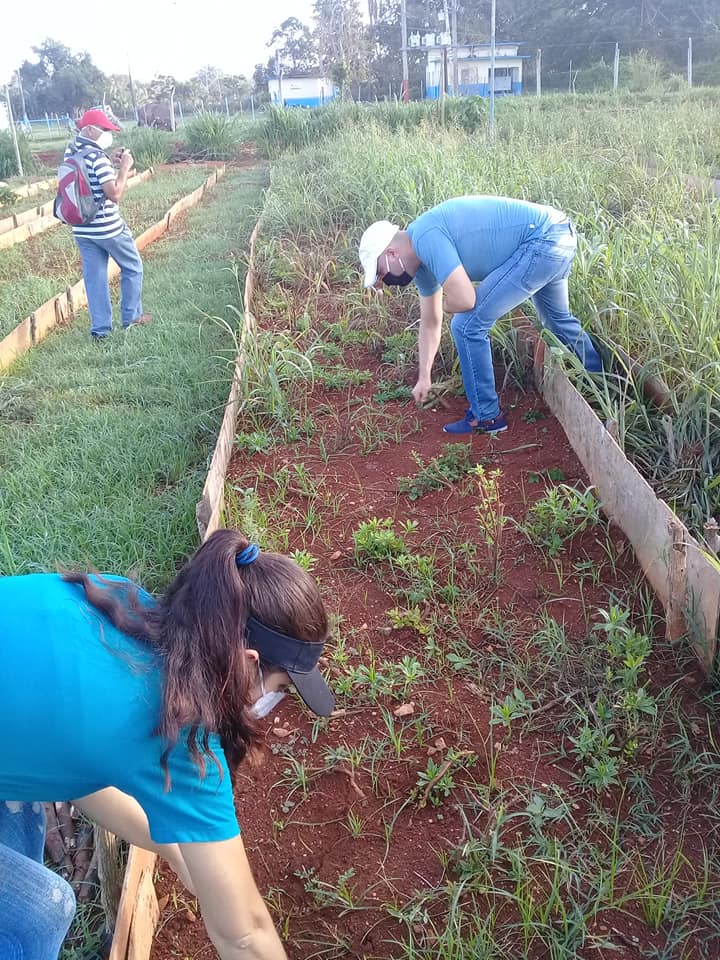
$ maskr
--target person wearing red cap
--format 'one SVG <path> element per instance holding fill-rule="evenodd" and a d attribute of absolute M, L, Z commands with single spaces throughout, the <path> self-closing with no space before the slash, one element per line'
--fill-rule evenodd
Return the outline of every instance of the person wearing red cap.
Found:
<path fill-rule="evenodd" d="M 125 150 L 115 156 L 119 164 L 117 171 L 107 151 L 112 147 L 113 133 L 121 130 L 120 126 L 99 108 L 85 111 L 77 124 L 79 132 L 65 152 L 65 157 L 85 148 L 84 158 L 93 195 L 99 210 L 91 222 L 72 228 L 81 255 L 83 277 L 85 284 L 91 321 L 91 336 L 94 341 L 103 341 L 112 331 L 112 310 L 107 272 L 108 258 L 115 260 L 121 271 L 121 321 L 124 329 L 150 322 L 151 316 L 143 312 L 141 297 L 142 293 L 143 265 L 131 233 L 120 214 L 118 204 L 124 192 L 133 162 L 131 151 Z"/>

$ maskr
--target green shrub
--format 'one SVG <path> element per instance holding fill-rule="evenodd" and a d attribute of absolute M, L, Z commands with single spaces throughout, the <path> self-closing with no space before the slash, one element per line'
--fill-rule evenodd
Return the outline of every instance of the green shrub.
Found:
<path fill-rule="evenodd" d="M 183 132 L 185 142 L 189 153 L 194 159 L 211 160 L 227 160 L 232 158 L 236 151 L 241 139 L 239 128 L 237 122 L 220 114 L 206 112 L 200 114 L 186 125 Z"/>
<path fill-rule="evenodd" d="M 12 134 L 8 131 L 0 131 L 0 179 L 4 179 L 18 175 L 17 162 Z M 31 155 L 29 142 L 22 134 L 18 133 L 17 138 L 24 174 L 35 171 L 35 163 Z"/>
<path fill-rule="evenodd" d="M 0 208 L 7 205 L 14 204 L 19 199 L 18 195 L 14 193 L 12 189 L 4 185 L 0 185 Z"/>
<path fill-rule="evenodd" d="M 172 134 L 165 131 L 147 127 L 138 127 L 128 132 L 124 137 L 126 145 L 132 152 L 135 161 L 136 169 L 141 170 L 168 162 L 172 146 Z"/>

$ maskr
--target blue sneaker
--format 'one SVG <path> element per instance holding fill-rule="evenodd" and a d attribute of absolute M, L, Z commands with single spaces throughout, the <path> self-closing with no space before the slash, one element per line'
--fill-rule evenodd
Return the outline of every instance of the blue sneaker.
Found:
<path fill-rule="evenodd" d="M 465 412 L 463 419 L 444 425 L 443 432 L 454 434 L 464 434 L 481 433 L 491 435 L 495 435 L 507 430 L 507 422 L 504 414 L 501 411 L 496 418 L 492 419 L 479 421 L 474 416 L 470 407 Z"/>

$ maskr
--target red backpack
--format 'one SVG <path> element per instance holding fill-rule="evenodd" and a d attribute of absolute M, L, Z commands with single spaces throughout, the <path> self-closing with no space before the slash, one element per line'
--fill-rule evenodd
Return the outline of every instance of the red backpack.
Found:
<path fill-rule="evenodd" d="M 99 206 L 94 198 L 85 159 L 89 154 L 97 152 L 98 148 L 85 145 L 79 148 L 72 148 L 72 152 L 60 163 L 58 170 L 58 192 L 55 199 L 53 210 L 54 216 L 64 223 L 74 226 L 80 226 L 90 223 L 98 213 Z"/>

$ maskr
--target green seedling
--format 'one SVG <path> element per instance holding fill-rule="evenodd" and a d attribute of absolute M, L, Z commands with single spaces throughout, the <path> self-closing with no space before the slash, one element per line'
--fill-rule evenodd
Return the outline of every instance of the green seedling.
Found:
<path fill-rule="evenodd" d="M 471 459 L 471 448 L 465 444 L 454 443 L 445 445 L 443 453 L 431 460 L 426 464 L 418 454 L 412 453 L 419 470 L 415 477 L 402 477 L 398 479 L 398 491 L 407 495 L 410 500 L 416 500 L 431 491 L 454 485 L 474 468 Z"/>
<path fill-rule="evenodd" d="M 371 520 L 362 522 L 353 534 L 355 563 L 359 566 L 365 566 L 380 561 L 401 557 L 406 554 L 406 547 L 402 538 L 395 533 L 393 520 L 389 518 L 384 519 L 372 518 Z"/>
<path fill-rule="evenodd" d="M 559 468 L 555 467 L 544 471 L 536 472 L 530 472 L 528 475 L 528 479 L 530 483 L 541 483 L 544 478 L 554 483 L 564 482 L 565 477 L 564 472 Z"/>
<path fill-rule="evenodd" d="M 421 636 L 426 636 L 429 631 L 428 625 L 423 621 L 421 612 L 419 606 L 414 606 L 406 608 L 394 608 L 387 611 L 389 617 L 394 629 L 408 628 L 413 630 Z"/>
<path fill-rule="evenodd" d="M 590 487 L 583 491 L 570 486 L 564 484 L 551 489 L 530 508 L 522 527 L 529 539 L 534 543 L 546 549 L 550 557 L 556 557 L 565 550 L 568 544 L 577 534 L 600 523 L 600 504 Z"/>
<path fill-rule="evenodd" d="M 289 554 L 293 560 L 306 571 L 311 572 L 317 563 L 317 558 L 313 556 L 310 552 L 304 549 L 296 549 Z"/>
<path fill-rule="evenodd" d="M 265 453 L 272 449 L 274 445 L 274 439 L 271 433 L 264 431 L 255 431 L 247 433 L 240 433 L 236 436 L 235 443 L 237 448 L 250 455 L 261 453 Z"/>
<path fill-rule="evenodd" d="M 412 399 L 412 392 L 410 387 L 405 384 L 382 380 L 378 381 L 376 392 L 373 397 L 376 402 L 382 404 L 394 401 L 406 402 Z"/>
<path fill-rule="evenodd" d="M 521 689 L 515 688 L 512 694 L 507 695 L 501 704 L 494 703 L 491 707 L 491 725 L 503 724 L 509 731 L 514 720 L 525 718 L 531 714 L 533 707 L 532 702 L 527 699 Z"/>

